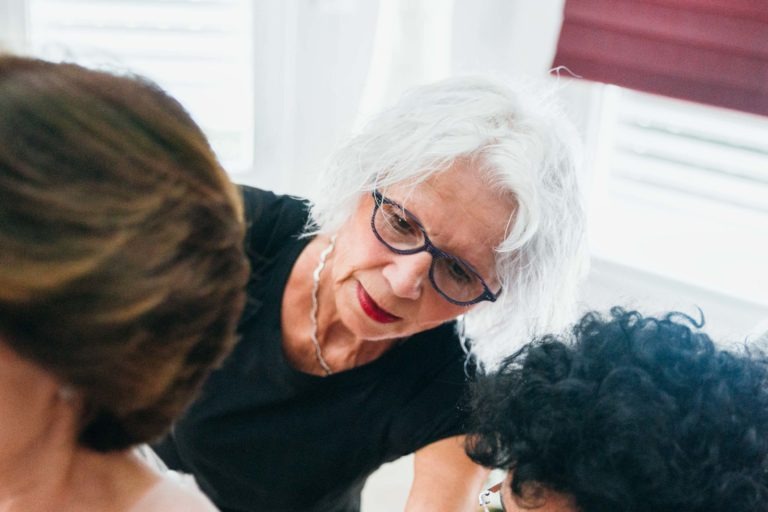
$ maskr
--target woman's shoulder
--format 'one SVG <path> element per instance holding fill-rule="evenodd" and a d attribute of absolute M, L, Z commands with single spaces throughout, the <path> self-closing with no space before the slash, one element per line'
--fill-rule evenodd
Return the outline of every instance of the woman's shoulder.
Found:
<path fill-rule="evenodd" d="M 296 237 L 302 233 L 308 219 L 308 205 L 306 201 L 295 197 L 275 194 L 271 192 L 248 186 L 241 185 L 246 225 L 246 247 L 251 251 L 255 250 L 262 255 L 268 255 L 272 250 L 279 249 L 288 240 Z"/>
<path fill-rule="evenodd" d="M 276 194 L 272 192 L 249 186 L 240 185 L 242 195 L 246 222 L 250 225 L 269 227 L 274 225 L 273 221 L 279 218 L 284 218 L 281 220 L 294 219 L 300 228 L 304 226 L 308 217 L 308 202 L 301 198 L 293 196 Z"/>
<path fill-rule="evenodd" d="M 193 477 L 171 471 L 167 471 L 159 482 L 149 489 L 128 512 L 217 512 L 218 510 L 196 486 Z"/>

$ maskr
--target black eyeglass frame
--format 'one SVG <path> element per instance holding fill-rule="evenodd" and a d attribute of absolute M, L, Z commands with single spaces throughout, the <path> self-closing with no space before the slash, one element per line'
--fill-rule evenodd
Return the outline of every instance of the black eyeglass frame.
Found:
<path fill-rule="evenodd" d="M 399 204 L 383 196 L 378 190 L 374 189 L 372 193 L 374 201 L 374 206 L 371 218 L 371 227 L 374 234 L 379 241 L 392 252 L 401 255 L 410 255 L 426 251 L 433 257 L 428 274 L 432 286 L 443 298 L 454 305 L 463 306 L 469 306 L 484 301 L 496 302 L 502 290 L 501 287 L 496 293 L 492 292 L 482 277 L 471 264 L 436 247 L 431 241 L 424 228 L 412 213 Z M 375 226 L 376 215 L 381 205 L 386 203 L 403 211 L 422 233 L 424 240 L 423 246 L 411 249 L 399 249 L 386 242 L 378 232 Z M 458 262 L 463 265 L 479 279 L 484 291 L 477 297 L 469 301 L 460 301 L 453 299 L 444 293 L 437 285 L 434 276 L 435 263 L 437 259 L 446 259 Z"/>

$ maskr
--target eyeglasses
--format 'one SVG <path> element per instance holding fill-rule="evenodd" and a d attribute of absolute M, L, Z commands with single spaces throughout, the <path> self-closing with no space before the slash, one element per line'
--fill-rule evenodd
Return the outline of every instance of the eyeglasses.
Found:
<path fill-rule="evenodd" d="M 483 301 L 496 301 L 501 291 L 493 292 L 475 269 L 468 263 L 457 257 L 443 251 L 433 245 L 421 223 L 405 208 L 374 190 L 372 194 L 374 199 L 374 205 L 371 222 L 373 232 L 380 242 L 396 254 L 408 255 L 426 251 L 433 257 L 429 271 L 429 279 L 435 290 L 450 303 L 461 306 L 468 306 Z"/>
<path fill-rule="evenodd" d="M 478 501 L 484 512 L 491 512 L 489 506 L 491 503 L 491 495 L 500 492 L 503 482 L 500 482 L 495 485 L 481 492 L 478 496 Z"/>

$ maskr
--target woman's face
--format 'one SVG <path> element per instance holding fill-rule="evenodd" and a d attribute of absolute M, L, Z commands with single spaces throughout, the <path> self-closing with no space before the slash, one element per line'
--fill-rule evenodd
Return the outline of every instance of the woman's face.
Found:
<path fill-rule="evenodd" d="M 375 201 L 371 195 L 364 195 L 352 216 L 342 227 L 338 233 L 331 273 L 338 312 L 344 325 L 359 337 L 369 340 L 383 340 L 404 337 L 429 329 L 455 318 L 472 307 L 452 304 L 436 291 L 428 276 L 433 257 L 426 251 L 408 255 L 394 253 L 374 235 L 370 224 Z M 414 186 L 402 184 L 379 189 L 380 193 L 389 200 L 403 206 L 418 219 L 434 246 L 469 263 L 490 287 L 492 292 L 497 292 L 499 287 L 495 272 L 495 249 L 503 240 L 514 209 L 514 200 L 490 191 L 480 172 L 457 163 L 450 169 Z"/>

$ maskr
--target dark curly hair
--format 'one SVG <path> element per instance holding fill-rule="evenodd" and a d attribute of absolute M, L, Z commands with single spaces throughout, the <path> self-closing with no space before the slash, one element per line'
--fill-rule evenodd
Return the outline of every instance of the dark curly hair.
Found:
<path fill-rule="evenodd" d="M 569 495 L 581 512 L 748 512 L 768 510 L 768 362 L 762 353 L 749 349 L 736 353 L 717 349 L 709 337 L 699 330 L 703 324 L 679 312 L 655 318 L 614 307 L 607 316 L 589 312 L 572 330 L 572 339 L 548 336 L 534 342 L 503 362 L 499 372 L 480 377 L 471 393 L 475 422 L 470 431 L 467 449 L 471 458 L 484 466 L 513 470 L 511 489 L 520 506 L 536 507 L 527 498 L 545 495 L 543 489 Z"/>
<path fill-rule="evenodd" d="M 160 437 L 194 396 L 206 376 L 234 344 L 236 323 L 243 304 L 248 265 L 243 250 L 244 226 L 239 193 L 220 166 L 203 133 L 180 104 L 155 85 L 138 77 L 119 76 L 75 66 L 0 54 L 0 341 L 46 370 L 76 391 L 83 408 L 77 431 L 80 444 L 98 451 L 117 450 Z"/>

